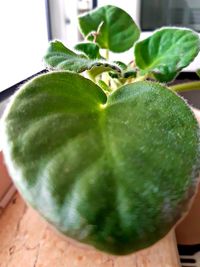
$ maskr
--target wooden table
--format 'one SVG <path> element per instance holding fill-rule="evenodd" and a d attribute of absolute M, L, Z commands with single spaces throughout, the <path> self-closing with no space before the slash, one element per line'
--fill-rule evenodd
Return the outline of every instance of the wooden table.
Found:
<path fill-rule="evenodd" d="M 150 248 L 128 256 L 116 257 L 101 253 L 91 248 L 82 247 L 63 239 L 32 209 L 26 206 L 24 202 L 18 194 L 16 194 L 8 206 L 1 215 L 0 220 L 0 267 L 180 267 L 177 251 L 176 244 L 173 232 L 169 233 L 166 237 Z"/>

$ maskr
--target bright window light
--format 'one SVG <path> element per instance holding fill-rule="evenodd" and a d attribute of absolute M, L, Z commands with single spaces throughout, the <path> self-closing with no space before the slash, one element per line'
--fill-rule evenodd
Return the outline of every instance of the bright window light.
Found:
<path fill-rule="evenodd" d="M 1 73 L 0 84 L 0 91 L 1 91 L 14 84 L 41 70 L 44 66 L 42 60 L 44 53 L 47 48 L 48 42 L 46 19 L 45 1 L 37 0 L 20 0 L 16 1 L 9 0 L 0 2 L 0 68 Z"/>

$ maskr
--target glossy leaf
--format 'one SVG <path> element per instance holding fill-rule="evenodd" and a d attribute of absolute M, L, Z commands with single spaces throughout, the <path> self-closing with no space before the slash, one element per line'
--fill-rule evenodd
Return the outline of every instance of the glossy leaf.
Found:
<path fill-rule="evenodd" d="M 100 49 L 100 47 L 95 43 L 88 42 L 86 43 L 78 43 L 75 47 L 75 49 L 79 51 L 79 52 L 83 52 L 88 58 L 93 59 L 100 59 L 102 58 L 99 51 Z"/>
<path fill-rule="evenodd" d="M 109 49 L 114 52 L 123 52 L 131 48 L 138 39 L 140 34 L 140 30 L 139 29 L 133 20 L 130 15 L 129 15 L 123 10 L 115 6 L 107 5 L 94 10 L 90 12 L 79 17 L 79 23 L 81 32 L 85 36 L 89 36 L 90 41 L 95 39 L 101 48 Z M 92 33 L 96 34 L 94 38 Z"/>
<path fill-rule="evenodd" d="M 90 81 L 75 73 L 61 72 L 55 72 L 39 76 L 23 86 L 14 98 L 4 115 L 3 126 L 1 133 L 3 142 L 3 151 L 11 175 L 17 187 L 26 200 L 62 233 L 104 251 L 115 254 L 125 254 L 133 252 L 151 245 L 167 234 L 180 217 L 187 206 L 186 200 L 190 197 L 196 183 L 196 172 L 199 142 L 199 130 L 197 122 L 191 110 L 181 98 L 167 88 L 151 82 L 140 82 L 124 86 L 106 97 L 102 89 Z"/>
<path fill-rule="evenodd" d="M 135 46 L 135 60 L 138 67 L 142 70 L 143 74 L 148 73 L 153 73 L 156 79 L 162 82 L 167 82 L 173 80 L 176 76 L 182 69 L 190 64 L 199 52 L 200 48 L 200 40 L 198 34 L 191 30 L 182 28 L 168 28 L 166 27 L 156 31 L 153 35 L 146 39 L 137 43 Z"/>
<path fill-rule="evenodd" d="M 47 65 L 51 68 L 58 70 L 66 70 L 79 73 L 84 72 L 82 71 L 93 69 L 91 68 L 101 67 L 101 73 L 105 71 L 114 70 L 112 71 L 120 72 L 121 71 L 119 67 L 115 64 L 114 63 L 112 64 L 102 60 L 101 61 L 97 60 L 88 59 L 88 58 L 82 55 L 79 55 L 70 50 L 66 47 L 59 41 L 53 41 L 49 43 L 49 48 L 44 58 L 44 59 Z"/>

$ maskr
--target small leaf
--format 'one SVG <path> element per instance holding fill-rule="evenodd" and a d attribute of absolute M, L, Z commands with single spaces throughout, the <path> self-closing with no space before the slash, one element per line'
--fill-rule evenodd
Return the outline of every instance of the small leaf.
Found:
<path fill-rule="evenodd" d="M 120 61 L 114 61 L 114 63 L 115 63 L 119 66 L 121 66 L 119 67 L 123 70 L 126 70 L 127 68 L 127 66 L 124 62 Z"/>
<path fill-rule="evenodd" d="M 112 78 L 114 78 L 119 79 L 120 77 L 121 76 L 117 73 L 113 72 L 109 72 L 109 76 Z"/>
<path fill-rule="evenodd" d="M 116 74 L 116 75 L 120 75 L 121 73 L 121 71 L 118 66 L 108 64 L 104 63 L 106 64 L 100 64 L 102 65 L 96 64 L 96 65 L 92 67 L 93 68 L 89 70 L 90 75 L 95 78 L 97 76 L 98 76 L 104 72 L 114 71 L 112 72 Z"/>
<path fill-rule="evenodd" d="M 136 68 L 132 67 L 129 63 L 129 65 L 123 64 L 125 63 L 118 61 L 116 61 L 114 62 L 122 68 L 122 72 L 121 73 L 113 72 L 114 71 L 109 72 L 109 74 L 111 78 L 116 78 L 121 80 L 119 81 L 121 81 L 128 78 L 135 78 L 137 76 L 137 72 Z"/>
<path fill-rule="evenodd" d="M 100 47 L 95 43 L 88 42 L 86 43 L 78 43 L 74 48 L 79 51 L 84 53 L 88 58 L 93 59 L 100 59 L 102 58 L 99 51 Z"/>
<path fill-rule="evenodd" d="M 153 35 L 146 39 L 137 43 L 135 46 L 135 57 L 136 65 L 145 73 L 153 73 L 158 80 L 162 82 L 167 82 L 175 78 L 178 73 L 185 67 L 189 65 L 197 55 L 200 49 L 200 40 L 198 34 L 191 30 L 182 28 L 170 28 L 166 27 L 156 31 Z"/>
<path fill-rule="evenodd" d="M 59 70 L 66 70 L 74 72 L 80 73 L 86 70 L 89 70 L 93 68 L 97 69 L 100 68 L 100 73 L 111 70 L 119 72 L 121 72 L 120 68 L 117 65 L 109 63 L 105 61 L 101 60 L 102 61 L 89 59 L 83 55 L 79 55 L 70 50 L 66 47 L 59 41 L 56 40 L 51 42 L 48 50 L 44 58 L 45 61 L 49 67 Z"/>
<path fill-rule="evenodd" d="M 199 77 L 200 77 L 200 70 L 199 68 L 196 72 Z"/>
<path fill-rule="evenodd" d="M 107 5 L 94 10 L 90 12 L 79 17 L 79 23 L 81 32 L 85 36 L 90 36 L 89 40 L 94 39 L 90 33 L 96 32 L 95 40 L 99 44 L 101 48 L 105 48 L 110 50 L 114 52 L 123 52 L 127 50 L 132 47 L 134 43 L 138 40 L 140 33 L 139 29 L 129 14 L 128 14 L 123 10 L 115 6 Z"/>
<path fill-rule="evenodd" d="M 124 72 L 123 74 L 123 78 L 135 78 L 137 74 L 136 70 L 134 68 L 133 70 L 129 70 Z"/>
<path fill-rule="evenodd" d="M 113 78 L 121 79 L 134 78 L 137 76 L 137 71 L 134 69 L 130 70 L 128 70 L 121 73 L 111 72 L 109 72 L 110 77 Z"/>

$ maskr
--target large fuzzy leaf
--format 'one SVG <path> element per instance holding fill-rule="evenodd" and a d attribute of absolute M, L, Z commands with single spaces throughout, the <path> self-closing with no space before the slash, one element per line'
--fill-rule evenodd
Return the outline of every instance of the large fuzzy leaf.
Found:
<path fill-rule="evenodd" d="M 143 73 L 153 73 L 157 80 L 167 82 L 173 80 L 176 76 L 182 69 L 190 64 L 199 52 L 200 48 L 200 40 L 198 34 L 191 30 L 182 28 L 168 28 L 166 27 L 156 31 L 153 35 L 146 39 L 137 43 L 135 46 L 135 59 L 137 66 L 141 69 Z"/>
<path fill-rule="evenodd" d="M 111 70 L 120 73 L 121 71 L 120 67 L 113 63 L 113 64 L 107 62 L 102 60 L 94 60 L 82 55 L 79 55 L 69 49 L 62 44 L 62 42 L 56 40 L 51 42 L 50 42 L 48 50 L 45 56 L 44 55 L 44 59 L 47 65 L 51 68 L 58 70 L 66 70 L 79 73 L 84 72 L 82 71 L 93 69 L 91 68 L 101 67 L 101 73 L 105 71 L 109 71 Z"/>
<path fill-rule="evenodd" d="M 56 72 L 43 75 L 36 78 L 24 85 L 13 99 L 4 116 L 2 134 L 3 151 L 10 172 L 17 187 L 26 200 L 60 231 L 66 235 L 110 253 L 119 254 L 127 254 L 151 245 L 164 236 L 178 220 L 187 205 L 186 200 L 190 197 L 195 185 L 196 167 L 198 154 L 199 140 L 198 125 L 190 109 L 183 100 L 167 88 L 151 82 L 140 82 L 122 87 L 107 97 L 97 85 L 77 74 L 64 72 Z"/>
<path fill-rule="evenodd" d="M 96 41 L 100 46 L 101 48 L 105 48 L 110 50 L 114 52 L 123 52 L 127 50 L 133 46 L 133 45 L 138 39 L 140 35 L 140 31 L 139 29 L 133 20 L 130 15 L 129 15 L 123 10 L 115 6 L 107 5 L 94 10 L 90 12 L 79 17 L 79 21 L 80 29 L 84 36 L 89 36 L 89 39 L 94 39 L 90 33 L 97 32 Z"/>

